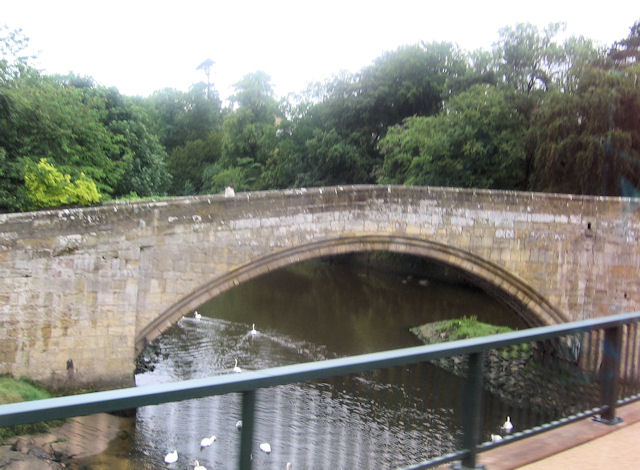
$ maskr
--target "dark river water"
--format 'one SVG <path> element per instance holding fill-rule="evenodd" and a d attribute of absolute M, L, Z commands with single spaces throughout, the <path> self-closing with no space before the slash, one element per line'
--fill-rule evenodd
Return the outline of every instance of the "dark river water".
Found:
<path fill-rule="evenodd" d="M 302 263 L 270 273 L 235 288 L 197 308 L 199 319 L 190 314 L 180 320 L 142 354 L 148 369 L 136 375 L 136 385 L 143 385 L 233 373 L 234 365 L 251 370 L 412 346 L 420 344 L 408 328 L 432 321 L 470 315 L 489 323 L 523 329 L 526 325 L 513 312 L 477 289 L 409 276 L 392 275 L 335 258 Z M 393 468 L 453 450 L 459 433 L 444 391 L 423 384 L 441 382 L 443 371 L 427 364 L 320 382 L 278 387 L 257 392 L 254 468 L 285 469 L 289 461 L 292 469 Z M 241 395 L 230 395 L 138 408 L 131 439 L 114 444 L 104 455 L 84 461 L 80 468 L 119 468 L 124 469 L 193 468 L 195 459 L 209 470 L 237 468 L 240 432 L 235 428 L 241 414 Z M 179 462 L 167 466 L 163 460 L 165 453 L 177 449 Z M 210 447 L 200 448 L 201 438 L 215 434 L 217 440 Z M 260 452 L 257 444 L 269 442 L 271 454 Z M 438 405 L 429 405 L 439 393 Z M 253 323 L 258 334 L 250 334 Z"/>

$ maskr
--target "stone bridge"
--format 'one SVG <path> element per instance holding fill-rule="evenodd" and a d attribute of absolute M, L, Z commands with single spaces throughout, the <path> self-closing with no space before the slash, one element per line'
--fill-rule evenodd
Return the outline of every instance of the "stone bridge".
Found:
<path fill-rule="evenodd" d="M 229 198 L 218 195 L 179 198 L 152 202 L 116 203 L 96 207 L 0 215 L 0 374 L 25 375 L 54 386 L 94 385 L 101 388 L 132 384 L 135 357 L 145 345 L 182 317 L 222 292 L 259 275 L 305 259 L 351 252 L 380 250 L 417 255 L 457 268 L 483 289 L 507 303 L 531 325 L 543 325 L 640 310 L 640 200 L 448 188 L 384 186 L 347 186 L 339 187 L 245 193 Z"/>

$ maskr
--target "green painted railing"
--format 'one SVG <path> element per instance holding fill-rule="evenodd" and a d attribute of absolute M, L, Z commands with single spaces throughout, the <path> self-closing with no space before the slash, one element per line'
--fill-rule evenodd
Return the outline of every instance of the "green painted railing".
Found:
<path fill-rule="evenodd" d="M 464 389 L 461 400 L 452 407 L 462 424 L 463 436 L 456 452 L 427 458 L 404 468 L 428 468 L 448 462 L 459 460 L 463 468 L 474 468 L 479 452 L 589 416 L 598 415 L 603 422 L 614 423 L 616 406 L 640 399 L 639 312 L 559 325 L 549 326 L 484 337 L 287 366 L 236 374 L 62 397 L 0 406 L 0 427 L 121 410 L 176 401 L 233 393 L 242 393 L 242 424 L 239 469 L 250 469 L 255 415 L 255 401 L 260 389 L 288 384 L 313 381 L 377 370 L 428 362 L 444 367 L 452 357 L 462 358 L 450 371 L 463 379 Z M 520 411 L 519 422 L 531 425 L 496 442 L 483 442 L 480 431 L 483 421 L 491 411 L 485 407 L 483 398 L 504 377 L 496 369 L 501 361 L 514 361 L 524 355 L 528 358 L 522 371 L 534 374 L 541 385 L 540 393 L 544 393 L 544 384 L 560 380 L 572 387 L 585 387 L 575 405 L 569 389 L 566 402 L 573 403 L 567 412 L 558 414 L 544 409 L 540 411 Z"/>

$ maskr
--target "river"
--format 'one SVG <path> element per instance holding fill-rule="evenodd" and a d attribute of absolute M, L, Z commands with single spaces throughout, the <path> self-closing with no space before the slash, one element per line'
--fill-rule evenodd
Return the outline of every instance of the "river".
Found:
<path fill-rule="evenodd" d="M 479 290 L 415 276 L 394 275 L 335 258 L 301 263 L 268 274 L 237 287 L 199 307 L 200 319 L 189 313 L 143 352 L 146 369 L 135 376 L 137 386 L 232 373 L 234 365 L 251 370 L 419 345 L 409 328 L 426 322 L 475 314 L 481 321 L 518 328 L 526 326 L 512 311 Z M 460 434 L 447 401 L 453 392 L 424 384 L 450 383 L 456 389 L 456 379 L 440 380 L 445 372 L 427 364 L 314 383 L 289 385 L 258 392 L 254 433 L 257 443 L 270 442 L 271 454 L 256 450 L 253 455 L 254 468 L 284 469 L 289 461 L 294 469 L 395 468 L 453 449 Z M 210 469 L 231 469 L 237 467 L 239 439 L 236 423 L 241 416 L 240 396 L 235 394 L 141 408 L 137 411 L 131 440 L 116 442 L 106 454 L 79 462 L 76 468 L 117 469 L 193 468 L 194 459 Z M 177 448 L 180 461 L 169 466 L 163 462 L 164 454 Z M 200 439 L 215 434 L 216 440 L 210 447 L 200 448 Z M 249 334 L 253 324 L 258 334 Z"/>

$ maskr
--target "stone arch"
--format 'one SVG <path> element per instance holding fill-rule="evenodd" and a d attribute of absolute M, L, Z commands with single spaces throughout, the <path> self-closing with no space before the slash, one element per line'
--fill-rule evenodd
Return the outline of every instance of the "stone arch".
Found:
<path fill-rule="evenodd" d="M 566 322 L 568 318 L 525 282 L 496 264 L 463 250 L 437 242 L 399 235 L 361 235 L 326 239 L 274 252 L 247 263 L 203 285 L 170 307 L 140 331 L 135 340 L 136 354 L 140 353 L 145 346 L 184 316 L 203 303 L 232 288 L 253 278 L 286 266 L 310 259 L 356 252 L 379 251 L 387 251 L 423 257 L 456 268 L 481 288 L 505 302 L 531 326 L 549 325 Z"/>

